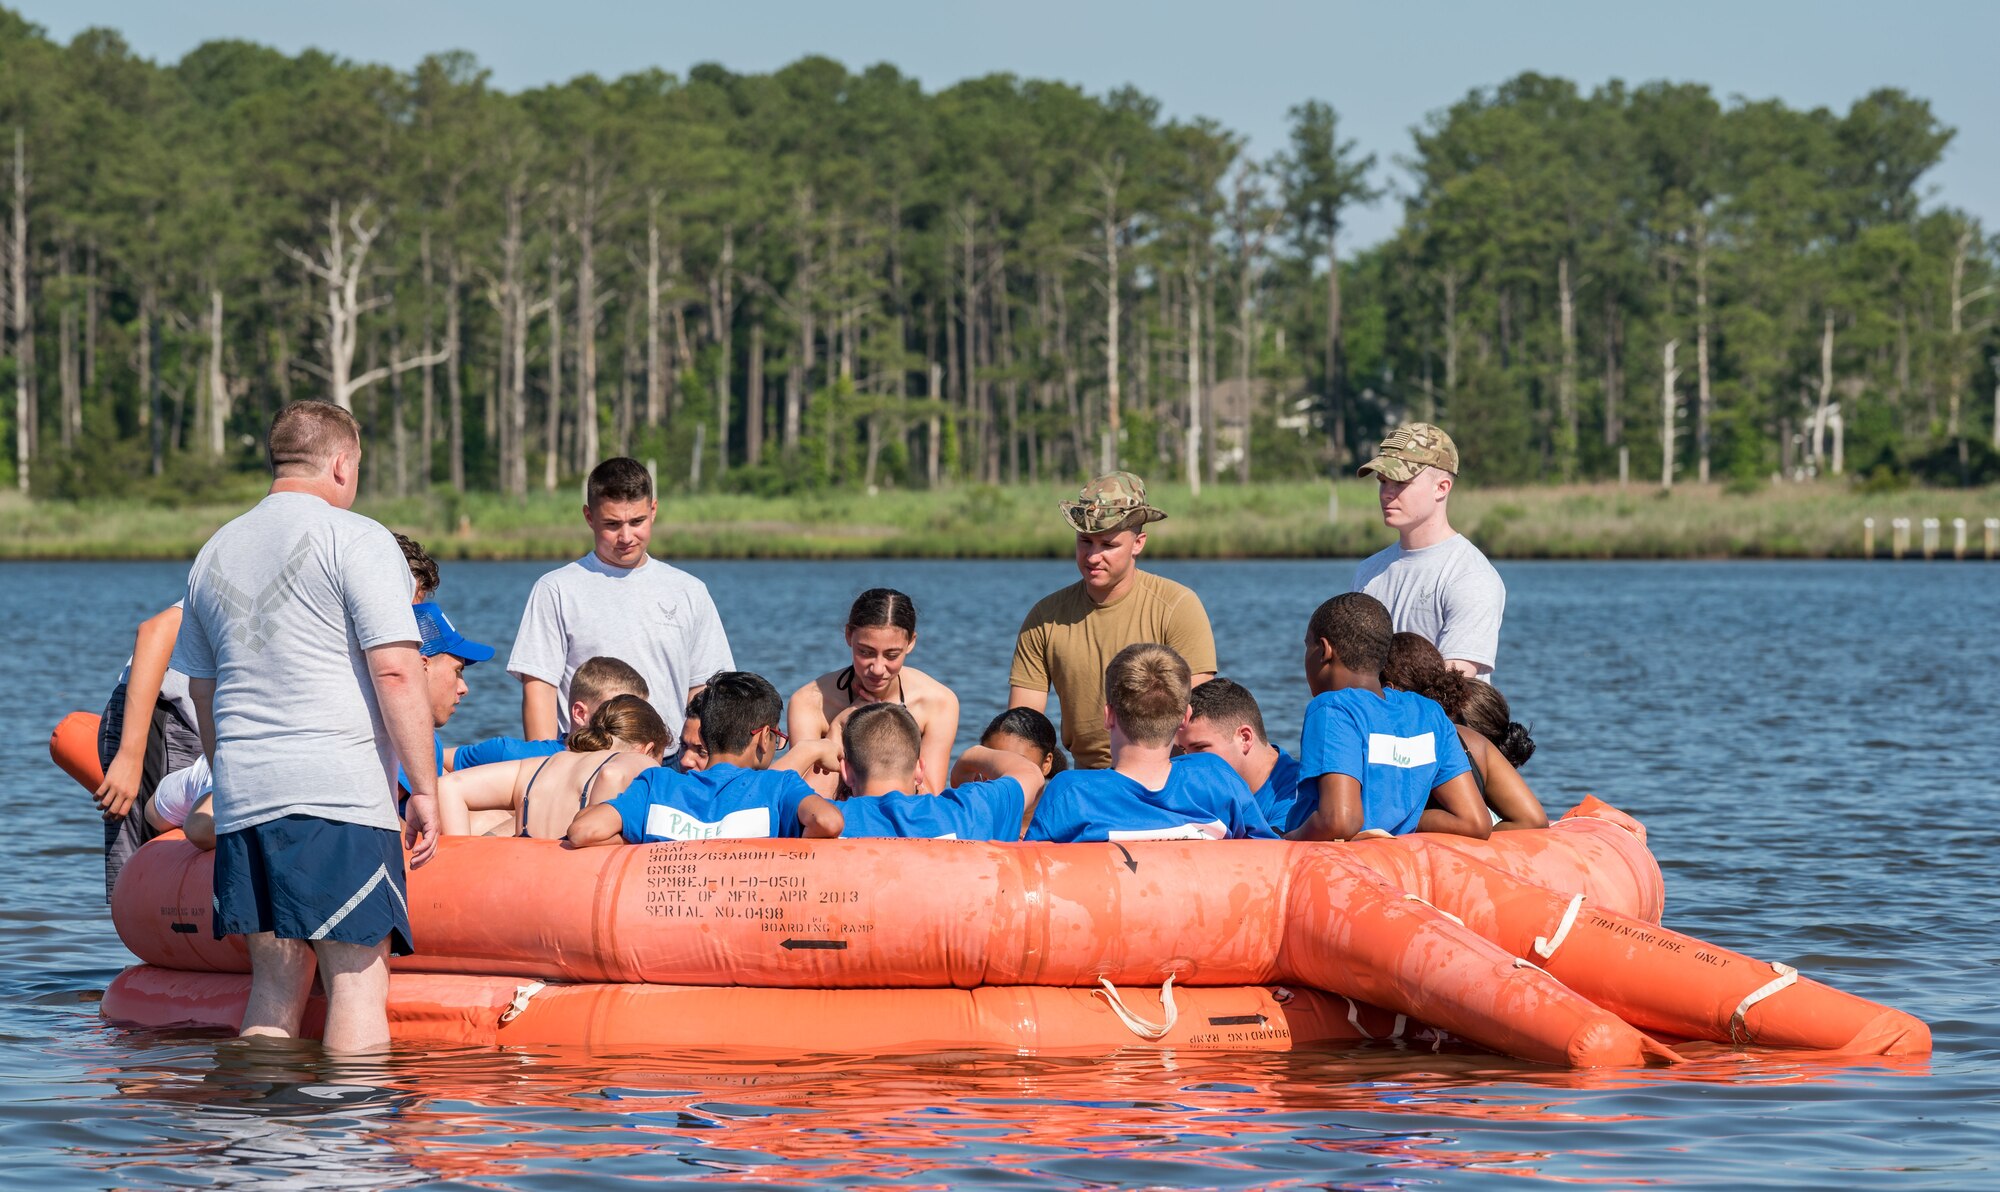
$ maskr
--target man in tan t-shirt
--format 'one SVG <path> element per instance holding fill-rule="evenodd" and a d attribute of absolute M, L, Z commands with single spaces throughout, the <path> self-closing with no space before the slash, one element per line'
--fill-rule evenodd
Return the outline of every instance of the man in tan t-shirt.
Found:
<path fill-rule="evenodd" d="M 1093 480 L 1060 508 L 1076 534 L 1076 561 L 1082 580 L 1036 602 L 1021 626 L 1011 669 L 1009 706 L 1046 710 L 1051 688 L 1060 702 L 1062 739 L 1079 769 L 1103 769 L 1111 765 L 1103 683 L 1107 664 L 1125 646 L 1150 642 L 1169 646 L 1187 661 L 1196 685 L 1214 676 L 1217 666 L 1212 629 L 1199 597 L 1186 586 L 1140 570 L 1137 563 L 1147 541 L 1143 527 L 1168 515 L 1147 503 L 1143 480 L 1122 470 Z"/>

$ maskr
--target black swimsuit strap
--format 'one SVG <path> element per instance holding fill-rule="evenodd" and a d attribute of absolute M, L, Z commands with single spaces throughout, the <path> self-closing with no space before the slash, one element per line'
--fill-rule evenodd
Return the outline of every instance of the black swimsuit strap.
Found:
<path fill-rule="evenodd" d="M 518 837 L 529 837 L 528 822 L 530 799 L 535 782 L 544 768 L 558 753 L 545 756 L 532 775 L 529 782 L 523 792 L 520 811 L 521 819 L 521 826 Z"/>
<path fill-rule="evenodd" d="M 595 768 L 582 786 L 579 793 L 579 810 L 587 808 L 589 791 L 596 778 L 607 765 L 619 755 L 619 751 L 614 751 Z"/>
<path fill-rule="evenodd" d="M 835 680 L 835 688 L 847 696 L 847 708 L 855 705 L 854 691 L 855 670 L 851 663 L 839 673 Z M 897 701 L 907 707 L 907 700 L 900 671 L 897 675 Z"/>

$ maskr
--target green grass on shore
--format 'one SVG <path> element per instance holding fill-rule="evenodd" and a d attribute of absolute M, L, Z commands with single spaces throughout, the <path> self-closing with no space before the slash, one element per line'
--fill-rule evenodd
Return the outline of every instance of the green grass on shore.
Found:
<path fill-rule="evenodd" d="M 1941 519 L 1941 554 L 1950 555 L 1953 518 L 1967 518 L 1970 556 L 1983 555 L 1983 520 L 2000 516 L 2000 488 L 1863 493 L 1838 485 L 1775 485 L 1747 496 L 1689 484 L 1664 494 L 1652 488 L 1605 485 L 1462 490 L 1453 496 L 1453 522 L 1496 558 L 1598 558 L 1859 557 L 1865 516 L 1877 519 L 1876 554 L 1889 555 L 1891 518 L 1912 518 L 1911 553 L 1916 555 L 1922 518 Z M 1073 488 L 962 486 L 939 492 L 832 493 L 775 498 L 730 494 L 671 496 L 663 502 L 654 553 L 671 558 L 814 558 L 859 557 L 1026 558 L 1067 556 L 1072 542 L 1055 506 Z M 1357 480 L 1338 484 L 1338 516 L 1329 517 L 1329 487 L 1324 481 L 1210 486 L 1196 500 L 1184 485 L 1155 485 L 1154 501 L 1173 515 L 1154 530 L 1148 552 L 1158 558 L 1351 557 L 1371 553 L 1394 538 L 1379 522 L 1373 484 Z M 166 508 L 135 502 L 37 502 L 8 493 L 0 497 L 0 559 L 174 559 L 191 557 L 214 530 L 246 507 L 247 501 Z M 579 554 L 586 544 L 574 488 L 515 500 L 484 493 L 363 501 L 360 510 L 422 541 L 441 559 L 563 559 Z"/>

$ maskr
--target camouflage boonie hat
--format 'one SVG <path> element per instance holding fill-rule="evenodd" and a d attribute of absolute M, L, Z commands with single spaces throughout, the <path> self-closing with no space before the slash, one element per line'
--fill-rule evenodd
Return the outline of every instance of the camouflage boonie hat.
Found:
<path fill-rule="evenodd" d="M 1409 423 L 1395 429 L 1381 442 L 1376 456 L 1358 469 L 1359 474 L 1374 472 L 1392 482 L 1407 482 L 1413 479 L 1427 466 L 1436 467 L 1455 476 L 1460 468 L 1458 452 L 1451 438 L 1439 428 L 1427 423 Z"/>
<path fill-rule="evenodd" d="M 1144 481 L 1130 472 L 1118 471 L 1094 479 L 1083 486 L 1076 499 L 1061 502 L 1060 507 L 1066 520 L 1078 533 L 1101 533 L 1139 526 L 1166 518 L 1167 514 L 1147 503 Z"/>

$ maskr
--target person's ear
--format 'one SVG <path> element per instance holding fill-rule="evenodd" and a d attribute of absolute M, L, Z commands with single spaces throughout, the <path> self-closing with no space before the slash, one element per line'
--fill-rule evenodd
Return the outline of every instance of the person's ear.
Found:
<path fill-rule="evenodd" d="M 913 793 L 927 791 L 927 779 L 922 760 L 920 757 L 916 762 L 913 774 Z"/>
<path fill-rule="evenodd" d="M 1135 532 L 1133 543 L 1132 552 L 1133 556 L 1136 557 L 1143 553 L 1147 539 L 1146 533 L 1142 530 Z"/>
<path fill-rule="evenodd" d="M 590 718 L 586 713 L 587 709 L 584 700 L 573 700 L 570 705 L 569 712 L 569 721 L 574 726 L 587 725 Z"/>
<path fill-rule="evenodd" d="M 842 783 L 851 793 L 858 792 L 860 788 L 855 778 L 853 768 L 849 759 L 843 756 L 839 759 L 838 771 Z"/>
<path fill-rule="evenodd" d="M 1256 742 L 1255 733 L 1248 724 L 1239 726 L 1236 732 L 1239 750 L 1243 755 L 1247 756 L 1255 746 Z"/>
<path fill-rule="evenodd" d="M 1116 728 L 1116 719 L 1111 708 L 1107 703 L 1104 707 L 1103 723 L 1108 734 Z"/>

